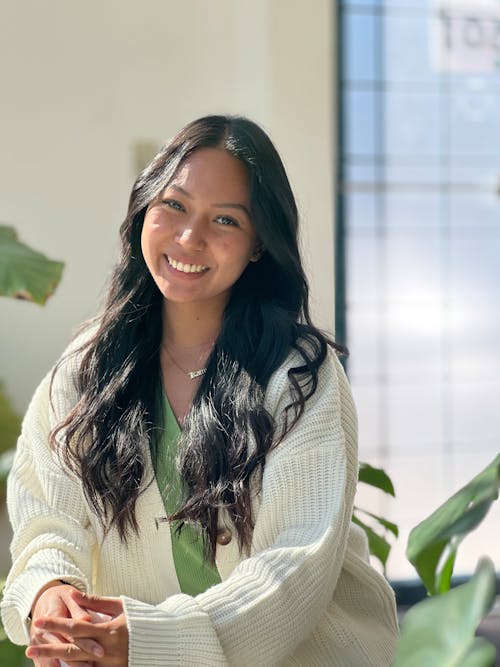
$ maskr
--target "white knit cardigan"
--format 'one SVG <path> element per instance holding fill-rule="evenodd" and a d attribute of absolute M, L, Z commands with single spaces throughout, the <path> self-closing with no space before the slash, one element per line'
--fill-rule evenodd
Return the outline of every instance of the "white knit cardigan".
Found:
<path fill-rule="evenodd" d="M 149 485 L 138 499 L 136 516 L 141 531 L 124 545 L 114 529 L 105 537 L 84 496 L 80 481 L 65 471 L 47 444 L 49 431 L 76 402 L 73 375 L 76 362 L 65 364 L 55 377 L 51 405 L 49 401 L 49 374 L 39 386 L 26 413 L 8 486 L 8 507 L 14 532 L 11 549 L 13 562 L 2 601 L 2 618 L 9 637 L 16 643 L 28 642 L 28 614 L 37 591 L 51 580 L 63 579 L 80 589 L 100 595 L 122 596 L 129 633 L 129 667 L 178 666 L 194 667 L 299 665 L 306 667 L 388 667 L 392 662 L 398 637 L 394 595 L 384 578 L 369 565 L 365 535 L 350 522 L 357 479 L 357 433 L 355 412 L 346 378 L 336 356 L 331 352 L 320 370 L 318 387 L 297 424 L 266 459 L 261 490 L 254 500 L 256 518 L 250 557 L 241 557 L 234 537 L 228 545 L 218 546 L 216 560 L 222 582 L 195 597 L 182 594 L 175 574 L 168 524 L 157 519 L 164 516 L 163 502 L 156 482 Z M 300 361 L 293 355 L 274 373 L 267 388 L 265 406 L 278 421 L 290 399 L 286 370 Z M 145 475 L 153 475 L 150 459 Z"/>

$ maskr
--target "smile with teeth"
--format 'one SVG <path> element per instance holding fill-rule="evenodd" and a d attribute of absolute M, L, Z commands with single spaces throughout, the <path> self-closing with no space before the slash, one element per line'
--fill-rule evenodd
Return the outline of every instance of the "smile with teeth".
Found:
<path fill-rule="evenodd" d="M 167 260 L 170 266 L 171 266 L 178 271 L 185 273 L 201 273 L 208 270 L 208 266 L 190 264 L 179 262 L 171 257 L 167 255 Z"/>

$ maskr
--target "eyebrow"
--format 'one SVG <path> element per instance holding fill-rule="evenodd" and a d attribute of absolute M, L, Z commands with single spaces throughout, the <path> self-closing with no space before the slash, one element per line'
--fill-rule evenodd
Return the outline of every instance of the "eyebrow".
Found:
<path fill-rule="evenodd" d="M 227 208 L 241 210 L 250 218 L 250 212 L 248 208 L 244 204 L 238 203 L 224 202 L 212 204 L 215 207 Z M 170 184 L 172 188 L 181 193 L 189 199 L 193 199 L 193 196 L 182 187 L 174 184 Z"/>

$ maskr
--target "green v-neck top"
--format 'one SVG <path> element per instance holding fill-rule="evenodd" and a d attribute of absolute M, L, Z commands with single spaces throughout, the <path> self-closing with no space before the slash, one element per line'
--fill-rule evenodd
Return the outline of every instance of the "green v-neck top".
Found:
<path fill-rule="evenodd" d="M 180 533 L 176 530 L 177 524 L 170 522 L 170 529 L 173 559 L 180 588 L 182 592 L 194 596 L 205 591 L 211 586 L 220 582 L 220 576 L 215 565 L 206 562 L 203 557 L 203 543 L 199 531 L 192 525 L 184 524 Z M 182 481 L 177 471 L 176 464 L 177 445 L 180 433 L 180 429 L 165 392 L 162 390 L 163 402 L 163 417 L 164 433 L 158 449 L 158 455 L 153 463 L 157 482 L 162 498 L 167 516 L 173 515 L 179 507 L 183 497 Z"/>

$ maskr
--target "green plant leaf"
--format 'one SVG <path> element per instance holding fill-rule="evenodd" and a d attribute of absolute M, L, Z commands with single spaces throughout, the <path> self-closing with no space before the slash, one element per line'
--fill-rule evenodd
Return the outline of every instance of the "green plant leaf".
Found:
<path fill-rule="evenodd" d="M 394 523 L 384 518 L 356 506 L 355 511 L 359 513 L 360 512 L 370 517 L 391 533 L 393 533 L 395 537 L 399 537 L 399 530 L 398 526 Z"/>
<path fill-rule="evenodd" d="M 495 667 L 496 661 L 496 648 L 489 642 L 481 637 L 476 637 L 471 646 L 469 651 L 461 663 L 461 667 Z"/>
<path fill-rule="evenodd" d="M 450 561 L 451 555 L 455 552 L 461 540 L 479 524 L 487 513 L 492 503 L 498 496 L 500 484 L 500 454 L 490 464 L 467 484 L 412 530 L 409 537 L 406 553 L 408 560 L 413 564 L 427 589 L 431 595 L 448 589 L 454 562 Z"/>
<path fill-rule="evenodd" d="M 487 558 L 481 558 L 474 575 L 470 581 L 441 595 L 424 600 L 410 609 L 403 619 L 401 626 L 401 635 L 396 658 L 392 667 L 472 667 L 489 667 L 494 665 L 496 649 L 487 641 L 474 636 L 477 627 L 482 619 L 486 616 L 493 605 L 496 589 L 495 573 L 493 563 Z"/>
<path fill-rule="evenodd" d="M 358 477 L 359 481 L 379 489 L 390 495 L 395 496 L 394 488 L 391 480 L 384 470 L 377 468 L 365 463 L 361 463 L 360 465 Z"/>
<path fill-rule="evenodd" d="M 4 390 L 2 383 L 0 381 L 0 454 L 14 447 L 20 432 L 21 426 L 21 420 L 12 407 L 9 399 Z"/>
<path fill-rule="evenodd" d="M 28 300 L 43 305 L 59 283 L 64 265 L 60 262 L 51 260 L 44 255 L 33 250 L 18 240 L 15 230 L 11 227 L 0 225 L 0 296 L 4 296 Z"/>
<path fill-rule="evenodd" d="M 436 576 L 436 587 L 439 594 L 442 594 L 449 590 L 451 586 L 451 580 L 457 552 L 458 544 L 457 541 L 452 548 L 448 550 L 448 554 L 446 558 L 441 557 L 442 566 Z M 445 551 L 442 553 L 446 553 L 446 549 Z"/>
<path fill-rule="evenodd" d="M 388 531 L 398 536 L 398 527 L 393 523 L 381 517 L 359 507 L 355 507 L 353 513 L 353 521 L 364 530 L 367 536 L 370 554 L 378 559 L 381 563 L 385 571 L 386 563 L 391 549 L 391 545 L 386 539 L 359 517 L 360 512 L 369 517 L 373 522 L 377 523 L 384 528 L 384 531 Z M 359 481 L 382 491 L 393 496 L 395 495 L 392 482 L 384 470 L 377 468 L 365 463 L 361 463 L 359 470 Z"/>
<path fill-rule="evenodd" d="M 362 528 L 367 535 L 370 554 L 377 558 L 381 563 L 385 572 L 386 563 L 390 552 L 391 546 L 384 537 L 375 532 L 374 530 L 355 515 L 353 515 L 352 519 L 354 523 Z"/>

